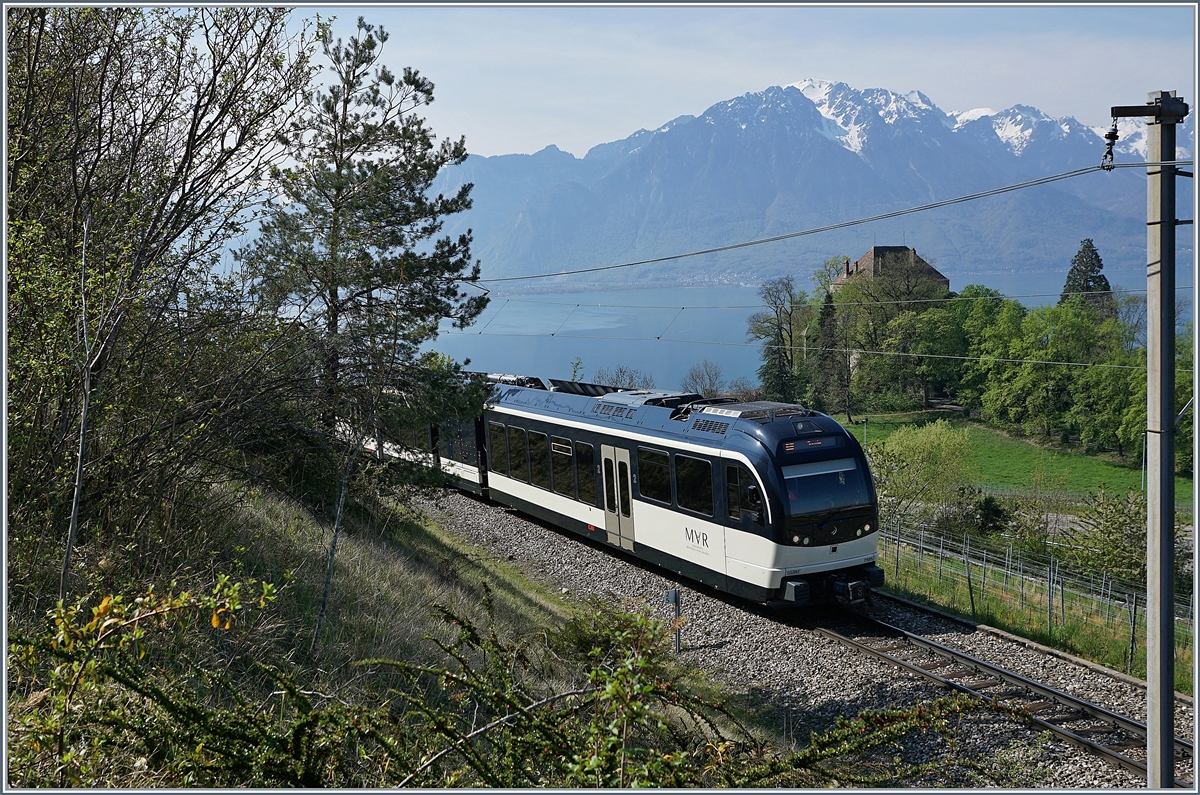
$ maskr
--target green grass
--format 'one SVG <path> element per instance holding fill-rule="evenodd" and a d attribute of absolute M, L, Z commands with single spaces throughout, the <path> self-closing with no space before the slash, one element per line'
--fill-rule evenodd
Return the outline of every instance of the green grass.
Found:
<path fill-rule="evenodd" d="M 961 558 L 947 556 L 939 563 L 936 555 L 927 553 L 919 557 L 913 548 L 901 544 L 898 579 L 894 573 L 894 540 L 880 540 L 880 563 L 886 567 L 886 591 L 919 603 L 931 604 L 949 613 L 972 619 L 1142 679 L 1146 676 L 1146 636 L 1144 605 L 1139 607 L 1132 664 L 1129 659 L 1130 633 L 1128 614 L 1118 606 L 1107 606 L 1093 597 L 1067 590 L 1065 607 L 1060 601 L 1062 593 L 1055 590 L 1052 617 L 1047 617 L 1046 584 L 1030 578 L 1023 583 L 1014 576 L 1004 583 L 1001 570 L 990 567 L 985 580 L 977 562 L 972 562 L 972 590 L 968 592 L 966 575 Z M 1175 690 L 1192 695 L 1193 636 L 1188 628 L 1176 623 Z"/>
<path fill-rule="evenodd" d="M 967 427 L 973 452 L 970 464 L 973 470 L 973 484 L 986 491 L 1020 494 L 1049 490 L 1067 497 L 1082 497 L 1104 485 L 1111 491 L 1123 492 L 1142 489 L 1141 461 L 1131 455 L 1119 460 L 1115 454 L 1089 455 L 1069 449 L 1043 447 L 1026 440 L 1009 436 L 995 429 L 964 419 L 959 412 L 930 411 L 883 415 L 868 415 L 866 435 L 868 444 L 884 439 L 901 426 L 947 419 L 957 428 Z M 1192 479 L 1175 477 L 1176 505 L 1190 510 L 1192 506 Z M 863 437 L 862 417 L 849 429 L 861 442 Z"/>

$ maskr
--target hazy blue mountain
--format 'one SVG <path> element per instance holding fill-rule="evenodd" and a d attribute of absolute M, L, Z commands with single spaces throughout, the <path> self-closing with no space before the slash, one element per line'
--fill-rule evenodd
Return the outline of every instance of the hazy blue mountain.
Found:
<path fill-rule="evenodd" d="M 447 223 L 449 233 L 473 228 L 485 278 L 600 266 L 722 246 L 881 214 L 1097 164 L 1104 149 L 1102 133 L 1071 118 L 1056 119 L 1023 104 L 1004 110 L 942 111 L 922 92 L 900 94 L 883 89 L 858 90 L 841 83 L 807 80 L 790 86 L 770 88 L 717 103 L 698 116 L 681 116 L 654 130 L 641 130 L 625 139 L 595 146 L 581 159 L 550 146 L 535 154 L 475 157 L 441 175 L 433 190 L 448 191 L 469 180 L 475 184 L 473 210 Z M 1036 272 L 1065 269 L 1083 237 L 1092 237 L 1110 268 L 1144 265 L 1145 181 L 1139 169 L 1096 174 L 906 217 L 754 247 L 610 272 L 591 281 L 752 281 L 787 272 L 806 272 L 834 254 L 857 257 L 871 245 L 910 244 L 961 287 L 976 274 L 999 271 Z M 1139 160 L 1145 153 L 1144 127 L 1123 121 L 1117 160 Z M 1181 148 L 1191 149 L 1193 124 L 1190 117 L 1179 133 Z M 1180 217 L 1191 217 L 1189 198 L 1181 190 Z"/>

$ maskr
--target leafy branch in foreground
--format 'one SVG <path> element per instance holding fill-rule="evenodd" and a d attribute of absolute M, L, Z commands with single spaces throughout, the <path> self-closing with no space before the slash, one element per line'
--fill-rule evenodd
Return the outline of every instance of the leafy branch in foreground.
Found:
<path fill-rule="evenodd" d="M 356 704 L 303 689 L 296 674 L 248 660 L 248 668 L 265 676 L 270 688 L 256 694 L 215 669 L 185 681 L 149 664 L 145 650 L 151 631 L 224 631 L 246 607 L 241 585 L 223 579 L 210 594 L 146 595 L 133 600 L 105 596 L 83 624 L 79 606 L 55 610 L 52 629 L 37 638 L 17 638 L 9 651 L 20 693 L 45 688 L 14 703 L 10 715 L 10 777 L 14 786 L 365 786 L 619 787 L 872 786 L 937 782 L 998 783 L 982 763 L 958 758 L 955 740 L 960 720 L 984 706 L 962 695 L 843 719 L 798 751 L 784 751 L 754 733 L 669 653 L 673 625 L 655 620 L 645 608 L 626 610 L 598 607 L 575 618 L 555 643 L 504 640 L 498 635 L 485 587 L 486 628 L 440 605 L 434 611 L 458 632 L 452 641 L 430 638 L 448 661 L 443 666 L 379 659 L 356 663 L 367 675 L 392 685 L 381 698 L 362 697 Z M 910 740 L 940 744 L 937 763 L 903 765 L 898 754 Z M 273 588 L 264 584 L 256 603 L 263 607 L 273 596 Z"/>

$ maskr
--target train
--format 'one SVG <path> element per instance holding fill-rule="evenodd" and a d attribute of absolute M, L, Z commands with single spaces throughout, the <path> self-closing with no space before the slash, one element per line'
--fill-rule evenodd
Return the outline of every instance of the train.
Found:
<path fill-rule="evenodd" d="M 649 389 L 624 389 L 571 381 L 502 374 L 475 374 L 490 381 L 491 393 L 480 416 L 409 431 L 404 444 L 442 471 L 454 486 L 736 597 L 775 607 L 827 604 L 863 605 L 885 579 L 878 564 L 879 505 L 867 460 L 857 439 L 831 417 L 796 404 L 704 397 L 694 393 Z"/>

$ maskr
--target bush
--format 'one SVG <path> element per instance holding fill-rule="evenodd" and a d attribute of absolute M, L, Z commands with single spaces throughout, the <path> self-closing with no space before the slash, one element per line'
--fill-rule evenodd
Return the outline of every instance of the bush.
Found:
<path fill-rule="evenodd" d="M 950 751 L 957 720 L 981 704 L 960 696 L 843 719 L 800 751 L 780 752 L 752 734 L 718 698 L 702 694 L 668 651 L 673 626 L 653 619 L 645 608 L 621 612 L 597 607 L 579 617 L 555 644 L 501 640 L 491 619 L 484 629 L 445 608 L 434 608 L 446 623 L 459 628 L 456 640 L 440 643 L 444 666 L 380 659 L 356 663 L 366 677 L 394 671 L 401 681 L 383 697 L 350 703 L 302 688 L 295 674 L 253 660 L 246 664 L 272 686 L 257 692 L 219 670 L 202 670 L 189 677 L 171 676 L 145 653 L 153 633 L 225 631 L 249 611 L 240 586 L 223 579 L 211 594 L 102 598 L 85 623 L 80 606 L 55 610 L 52 629 L 35 637 L 14 637 L 9 656 L 16 697 L 10 702 L 9 783 L 15 786 L 393 787 L 398 786 L 584 787 L 665 786 L 669 787 L 883 785 L 940 779 L 951 766 L 969 778 L 987 773 L 978 763 L 956 759 L 907 766 L 885 753 L 909 737 L 939 737 Z M 539 661 L 556 650 L 581 663 L 573 683 L 554 688 Z M 272 598 L 272 588 L 262 585 L 258 605 Z"/>
<path fill-rule="evenodd" d="M 900 514 L 923 513 L 936 514 L 941 507 L 953 504 L 970 477 L 968 462 L 970 450 L 969 435 L 966 429 L 956 429 L 944 419 L 922 426 L 902 426 L 885 439 L 870 445 L 868 452 L 877 487 L 884 498 L 892 502 Z"/>

